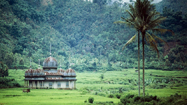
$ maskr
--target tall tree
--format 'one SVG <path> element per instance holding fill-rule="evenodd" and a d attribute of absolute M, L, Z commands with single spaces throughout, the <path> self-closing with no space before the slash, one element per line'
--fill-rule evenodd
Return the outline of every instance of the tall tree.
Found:
<path fill-rule="evenodd" d="M 138 23 L 135 22 L 137 22 L 136 19 L 136 11 L 135 11 L 133 6 L 131 5 L 129 5 L 130 10 L 127 10 L 127 13 L 131 16 L 127 19 L 124 19 L 126 18 L 122 17 L 121 16 L 122 20 L 126 20 L 125 21 L 117 21 L 113 23 L 127 24 L 130 28 L 132 26 L 134 28 L 138 31 L 138 94 L 140 97 L 140 26 L 139 28 Z M 135 40 L 136 36 L 135 34 L 130 40 L 129 39 L 127 43 L 126 43 L 122 49 L 123 51 L 125 47 L 129 44 Z"/>
<path fill-rule="evenodd" d="M 163 33 L 170 30 L 164 29 L 159 28 L 161 22 L 166 19 L 166 17 L 160 16 L 160 13 L 156 11 L 155 6 L 152 4 L 150 3 L 153 1 L 143 0 L 138 0 L 135 2 L 134 9 L 136 12 L 136 17 L 135 21 L 138 21 L 134 23 L 137 24 L 138 27 L 141 33 L 142 37 L 142 41 L 143 57 L 143 96 L 145 96 L 145 74 L 144 65 L 145 61 L 144 52 L 145 54 L 144 50 L 145 40 L 150 44 L 151 48 L 152 48 L 157 51 L 158 56 L 159 58 L 159 52 L 157 48 L 157 44 L 156 39 L 158 39 L 163 42 L 165 42 L 154 34 L 149 34 L 148 31 L 155 32 L 159 32 Z"/>
<path fill-rule="evenodd" d="M 167 18 L 164 17 L 159 15 L 161 14 L 155 10 L 155 7 L 152 3 L 151 5 L 151 1 L 145 0 L 136 0 L 136 1 L 134 5 L 135 6 L 129 5 L 129 11 L 127 11 L 131 17 L 127 19 L 123 18 L 122 19 L 126 21 L 124 22 L 118 22 L 120 23 L 124 23 L 129 25 L 130 26 L 134 27 L 137 31 L 141 33 L 142 40 L 143 58 L 142 57 L 143 61 L 143 96 L 145 96 L 145 84 L 144 80 L 145 78 L 144 62 L 145 64 L 144 57 L 144 50 L 145 40 L 150 44 L 151 48 L 152 48 L 157 51 L 158 56 L 159 58 L 159 52 L 157 48 L 157 43 L 156 39 L 158 39 L 163 42 L 166 42 L 164 41 L 155 35 L 153 33 L 155 32 L 159 32 L 163 33 L 171 30 L 163 29 L 159 28 L 161 22 Z M 127 42 L 123 48 L 124 50 L 124 47 L 133 41 L 135 36 L 132 37 L 134 38 L 132 38 Z M 153 34 L 149 34 L 151 31 L 152 33 Z"/>

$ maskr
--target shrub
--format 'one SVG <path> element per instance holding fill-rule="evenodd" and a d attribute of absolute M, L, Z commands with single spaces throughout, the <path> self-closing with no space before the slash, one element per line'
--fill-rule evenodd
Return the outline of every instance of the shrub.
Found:
<path fill-rule="evenodd" d="M 134 98 L 134 102 L 136 102 L 140 100 L 142 98 L 139 96 L 135 96 Z"/>
<path fill-rule="evenodd" d="M 113 98 L 114 96 L 115 95 L 111 94 L 107 96 L 110 98 Z"/>
<path fill-rule="evenodd" d="M 93 103 L 94 102 L 94 98 L 93 97 L 89 97 L 88 100 L 89 103 Z"/>
<path fill-rule="evenodd" d="M 114 95 L 116 96 L 116 98 L 120 99 L 121 95 L 119 94 Z"/>
<path fill-rule="evenodd" d="M 87 100 L 85 100 L 84 103 L 87 103 Z"/>
<path fill-rule="evenodd" d="M 186 105 L 186 100 L 182 99 L 177 99 L 179 100 L 176 100 L 174 104 L 177 105 Z"/>
<path fill-rule="evenodd" d="M 128 103 L 130 103 L 130 100 L 128 99 L 124 96 L 123 95 L 120 99 L 121 103 L 123 103 L 125 105 Z"/>
<path fill-rule="evenodd" d="M 150 102 L 152 100 L 152 96 L 146 96 L 142 99 L 146 102 Z"/>
<path fill-rule="evenodd" d="M 125 105 L 121 102 L 118 102 L 118 105 Z"/>
<path fill-rule="evenodd" d="M 150 96 L 140 97 L 139 101 L 140 99 L 142 103 L 143 102 L 149 102 L 154 101 L 158 101 L 160 100 L 156 97 L 158 96 L 151 96 L 153 95 Z"/>
<path fill-rule="evenodd" d="M 83 87 L 85 88 L 81 88 L 80 91 L 82 92 L 81 95 L 82 95 L 86 94 L 90 92 L 88 87 Z"/>
<path fill-rule="evenodd" d="M 16 82 L 11 83 L 13 84 L 13 86 L 17 87 L 21 87 L 21 85 L 15 81 Z"/>
<path fill-rule="evenodd" d="M 123 93 L 123 88 L 119 88 L 119 93 Z"/>
<path fill-rule="evenodd" d="M 96 105 L 113 105 L 113 101 L 107 101 L 105 102 L 95 102 Z"/>
<path fill-rule="evenodd" d="M 1 78 L 0 79 L 0 88 L 14 87 L 21 87 L 21 86 L 18 82 L 17 84 L 17 80 L 16 82 L 15 79 Z"/>
<path fill-rule="evenodd" d="M 127 99 L 132 98 L 135 96 L 130 94 L 129 94 L 125 96 L 127 97 L 125 98 L 129 98 Z"/>
<path fill-rule="evenodd" d="M 99 92 L 98 95 L 100 96 L 104 96 L 105 98 L 106 94 L 102 92 Z"/>

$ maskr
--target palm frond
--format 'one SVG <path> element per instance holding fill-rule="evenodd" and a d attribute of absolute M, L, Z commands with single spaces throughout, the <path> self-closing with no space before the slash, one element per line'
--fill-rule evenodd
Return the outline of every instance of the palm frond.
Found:
<path fill-rule="evenodd" d="M 123 46 L 122 51 L 126 48 L 125 47 L 134 41 L 136 37 L 136 33 L 131 39 L 127 41 L 127 43 Z"/>
<path fill-rule="evenodd" d="M 147 37 L 145 37 L 147 42 L 149 43 L 151 48 L 157 52 L 158 58 L 159 56 L 159 51 L 157 47 L 157 43 L 154 37 L 152 37 L 147 31 L 146 36 Z"/>
<path fill-rule="evenodd" d="M 159 25 L 159 23 L 160 23 L 167 18 L 165 17 L 160 16 L 158 17 L 153 20 L 149 21 L 150 22 L 146 24 L 146 26 L 148 30 L 151 29 L 152 29 Z"/>
<path fill-rule="evenodd" d="M 124 20 L 127 20 L 123 17 L 120 17 Z"/>
<path fill-rule="evenodd" d="M 149 23 L 152 19 L 153 18 L 157 15 L 161 14 L 160 13 L 155 11 L 151 11 L 147 18 L 146 19 L 146 23 Z"/>
<path fill-rule="evenodd" d="M 174 34 L 174 32 L 172 30 L 166 29 L 155 28 L 151 30 L 154 32 L 157 32 L 162 33 L 162 34 L 167 32 L 167 31 L 172 33 L 173 36 Z"/>
<path fill-rule="evenodd" d="M 129 8 L 130 11 L 126 10 L 128 11 L 129 14 L 129 11 L 131 15 L 132 13 L 132 16 L 135 16 L 136 12 L 136 9 L 130 4 L 129 6 L 130 10 Z"/>
<path fill-rule="evenodd" d="M 159 37 L 153 34 L 151 35 L 156 39 L 161 40 L 159 41 L 163 42 L 168 46 L 167 42 L 163 40 Z"/>
<path fill-rule="evenodd" d="M 142 19 L 140 19 L 136 17 L 136 18 L 133 23 L 134 27 L 138 30 L 140 30 L 141 27 L 143 23 L 141 20 Z"/>
<path fill-rule="evenodd" d="M 117 24 L 127 24 L 127 22 L 123 21 L 117 21 L 113 23 Z"/>
<path fill-rule="evenodd" d="M 134 14 L 127 10 L 125 11 L 128 12 L 128 13 L 134 21 L 135 17 Z"/>

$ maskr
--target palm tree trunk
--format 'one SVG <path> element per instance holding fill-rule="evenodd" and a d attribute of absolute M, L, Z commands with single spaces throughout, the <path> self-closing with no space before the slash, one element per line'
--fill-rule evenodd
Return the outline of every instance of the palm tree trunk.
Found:
<path fill-rule="evenodd" d="M 138 94 L 140 97 L 140 39 L 139 30 L 138 33 L 138 87 L 139 89 Z"/>
<path fill-rule="evenodd" d="M 143 96 L 145 96 L 145 83 L 144 82 L 145 76 L 144 73 L 145 75 L 144 70 L 144 44 L 145 44 L 144 40 L 145 36 L 145 32 L 142 32 L 142 41 L 143 53 Z"/>

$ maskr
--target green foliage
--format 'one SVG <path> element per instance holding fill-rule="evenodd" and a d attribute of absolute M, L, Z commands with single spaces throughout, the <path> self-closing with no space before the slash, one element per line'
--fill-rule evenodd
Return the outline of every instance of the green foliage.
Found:
<path fill-rule="evenodd" d="M 135 96 L 133 94 L 129 94 L 125 96 L 127 97 L 125 98 L 129 98 L 127 99 L 132 98 Z"/>
<path fill-rule="evenodd" d="M 174 104 L 183 105 L 185 103 L 185 99 L 181 97 L 183 96 L 177 94 L 177 93 L 174 95 L 169 96 L 171 97 L 167 97 L 161 98 L 161 99 L 156 96 L 148 95 L 144 96 L 146 97 L 141 96 L 137 96 L 133 95 L 122 96 L 120 99 L 121 103 L 126 104 L 137 104 L 144 105 L 142 104 L 151 105 L 155 104 L 164 105 L 169 105 Z"/>
<path fill-rule="evenodd" d="M 138 96 L 130 94 L 127 95 L 120 98 L 121 103 L 126 104 L 138 104 L 142 105 L 140 104 L 146 103 L 146 105 L 150 105 L 155 104 L 159 102 L 159 98 L 158 100 L 157 96 L 150 96 L 146 95 L 145 97 L 143 96 Z"/>
<path fill-rule="evenodd" d="M 116 98 L 120 99 L 121 95 L 122 94 L 115 94 Z"/>
<path fill-rule="evenodd" d="M 115 105 L 113 101 L 108 101 L 104 102 L 95 102 L 95 104 L 100 105 Z"/>
<path fill-rule="evenodd" d="M 173 12 L 175 11 L 169 8 L 165 7 L 163 10 L 163 16 L 164 16 L 169 18 L 165 21 L 163 23 L 164 26 L 169 28 L 170 29 L 175 30 L 173 31 L 177 32 L 184 30 L 182 29 L 185 28 L 187 27 L 183 24 L 186 24 L 187 22 L 184 16 L 183 16 L 181 11 Z"/>
<path fill-rule="evenodd" d="M 105 97 L 107 94 L 104 92 L 98 92 L 98 95 L 101 96 Z"/>
<path fill-rule="evenodd" d="M 0 62 L 0 77 L 4 77 L 8 76 L 8 69 L 7 65 L 2 62 Z"/>
<path fill-rule="evenodd" d="M 88 87 L 83 87 L 85 88 L 81 88 L 79 91 L 83 92 L 81 94 L 83 95 L 89 93 L 90 91 Z"/>
<path fill-rule="evenodd" d="M 102 81 L 104 78 L 104 74 L 100 74 L 102 75 L 100 77 Z"/>
<path fill-rule="evenodd" d="M 113 94 L 109 94 L 108 96 L 109 98 L 113 98 L 115 96 Z"/>
<path fill-rule="evenodd" d="M 137 66 L 137 55 L 136 57 L 137 47 L 136 43 L 128 46 L 123 52 L 119 52 L 125 42 L 129 39 L 131 35 L 135 34 L 135 30 L 134 30 L 122 25 L 116 25 L 112 23 L 117 20 L 119 20 L 121 16 L 125 18 L 129 15 L 125 11 L 127 6 L 116 2 L 114 4 L 106 5 L 110 1 L 104 0 L 93 0 L 94 3 L 78 0 L 61 0 L 49 1 L 49 2 L 41 0 L 1 0 L 0 5 L 0 34 L 1 38 L 0 43 L 0 61 L 2 61 L 10 68 L 18 68 L 24 69 L 29 67 L 29 59 L 31 56 L 33 63 L 33 68 L 37 68 L 36 64 L 38 64 L 38 59 L 41 59 L 41 63 L 49 54 L 49 42 L 52 42 L 52 56 L 56 58 L 59 62 L 62 56 L 64 57 L 63 63 L 66 64 L 71 56 L 71 63 L 75 63 L 74 69 L 79 72 L 88 71 L 95 71 L 103 69 L 110 71 L 125 68 L 132 68 Z M 167 33 L 162 37 L 168 41 L 175 41 L 176 38 L 183 46 L 186 43 L 184 31 L 187 16 L 179 11 L 174 11 L 168 8 L 165 8 L 162 15 L 169 18 L 161 24 L 163 28 L 171 29 L 177 32 L 177 36 L 171 36 Z M 149 68 L 159 68 L 166 61 L 162 59 L 160 60 L 157 66 L 154 66 L 148 62 L 153 61 L 158 62 L 157 59 L 150 59 L 155 57 L 155 53 L 151 52 L 146 48 L 147 56 L 146 67 Z M 172 65 L 171 63 L 161 68 L 168 69 L 167 70 L 179 67 L 186 68 L 186 56 L 182 61 L 176 60 L 177 63 Z M 99 62 L 93 62 L 92 58 L 97 58 Z M 160 45 L 161 49 L 164 46 Z M 161 55 L 164 53 L 160 51 Z M 157 6 L 162 4 L 158 4 Z"/>
<path fill-rule="evenodd" d="M 4 78 L 0 77 L 0 88 L 8 88 L 17 87 L 21 87 L 21 85 L 15 81 L 15 79 Z"/>
<path fill-rule="evenodd" d="M 93 103 L 94 102 L 94 98 L 93 97 L 89 97 L 88 100 L 89 103 Z"/>
<path fill-rule="evenodd" d="M 124 96 L 123 95 L 120 99 L 121 103 L 123 103 L 125 105 L 128 103 L 130 103 L 130 101 Z"/>
<path fill-rule="evenodd" d="M 161 103 L 161 105 L 168 105 L 173 104 L 178 105 L 176 104 L 181 105 L 186 104 L 185 98 L 182 98 L 182 96 L 177 94 L 177 93 L 174 95 L 169 96 L 171 97 L 166 97 Z"/>
<path fill-rule="evenodd" d="M 101 6 L 107 3 L 107 0 L 93 0 L 93 3 L 96 3 Z"/>

